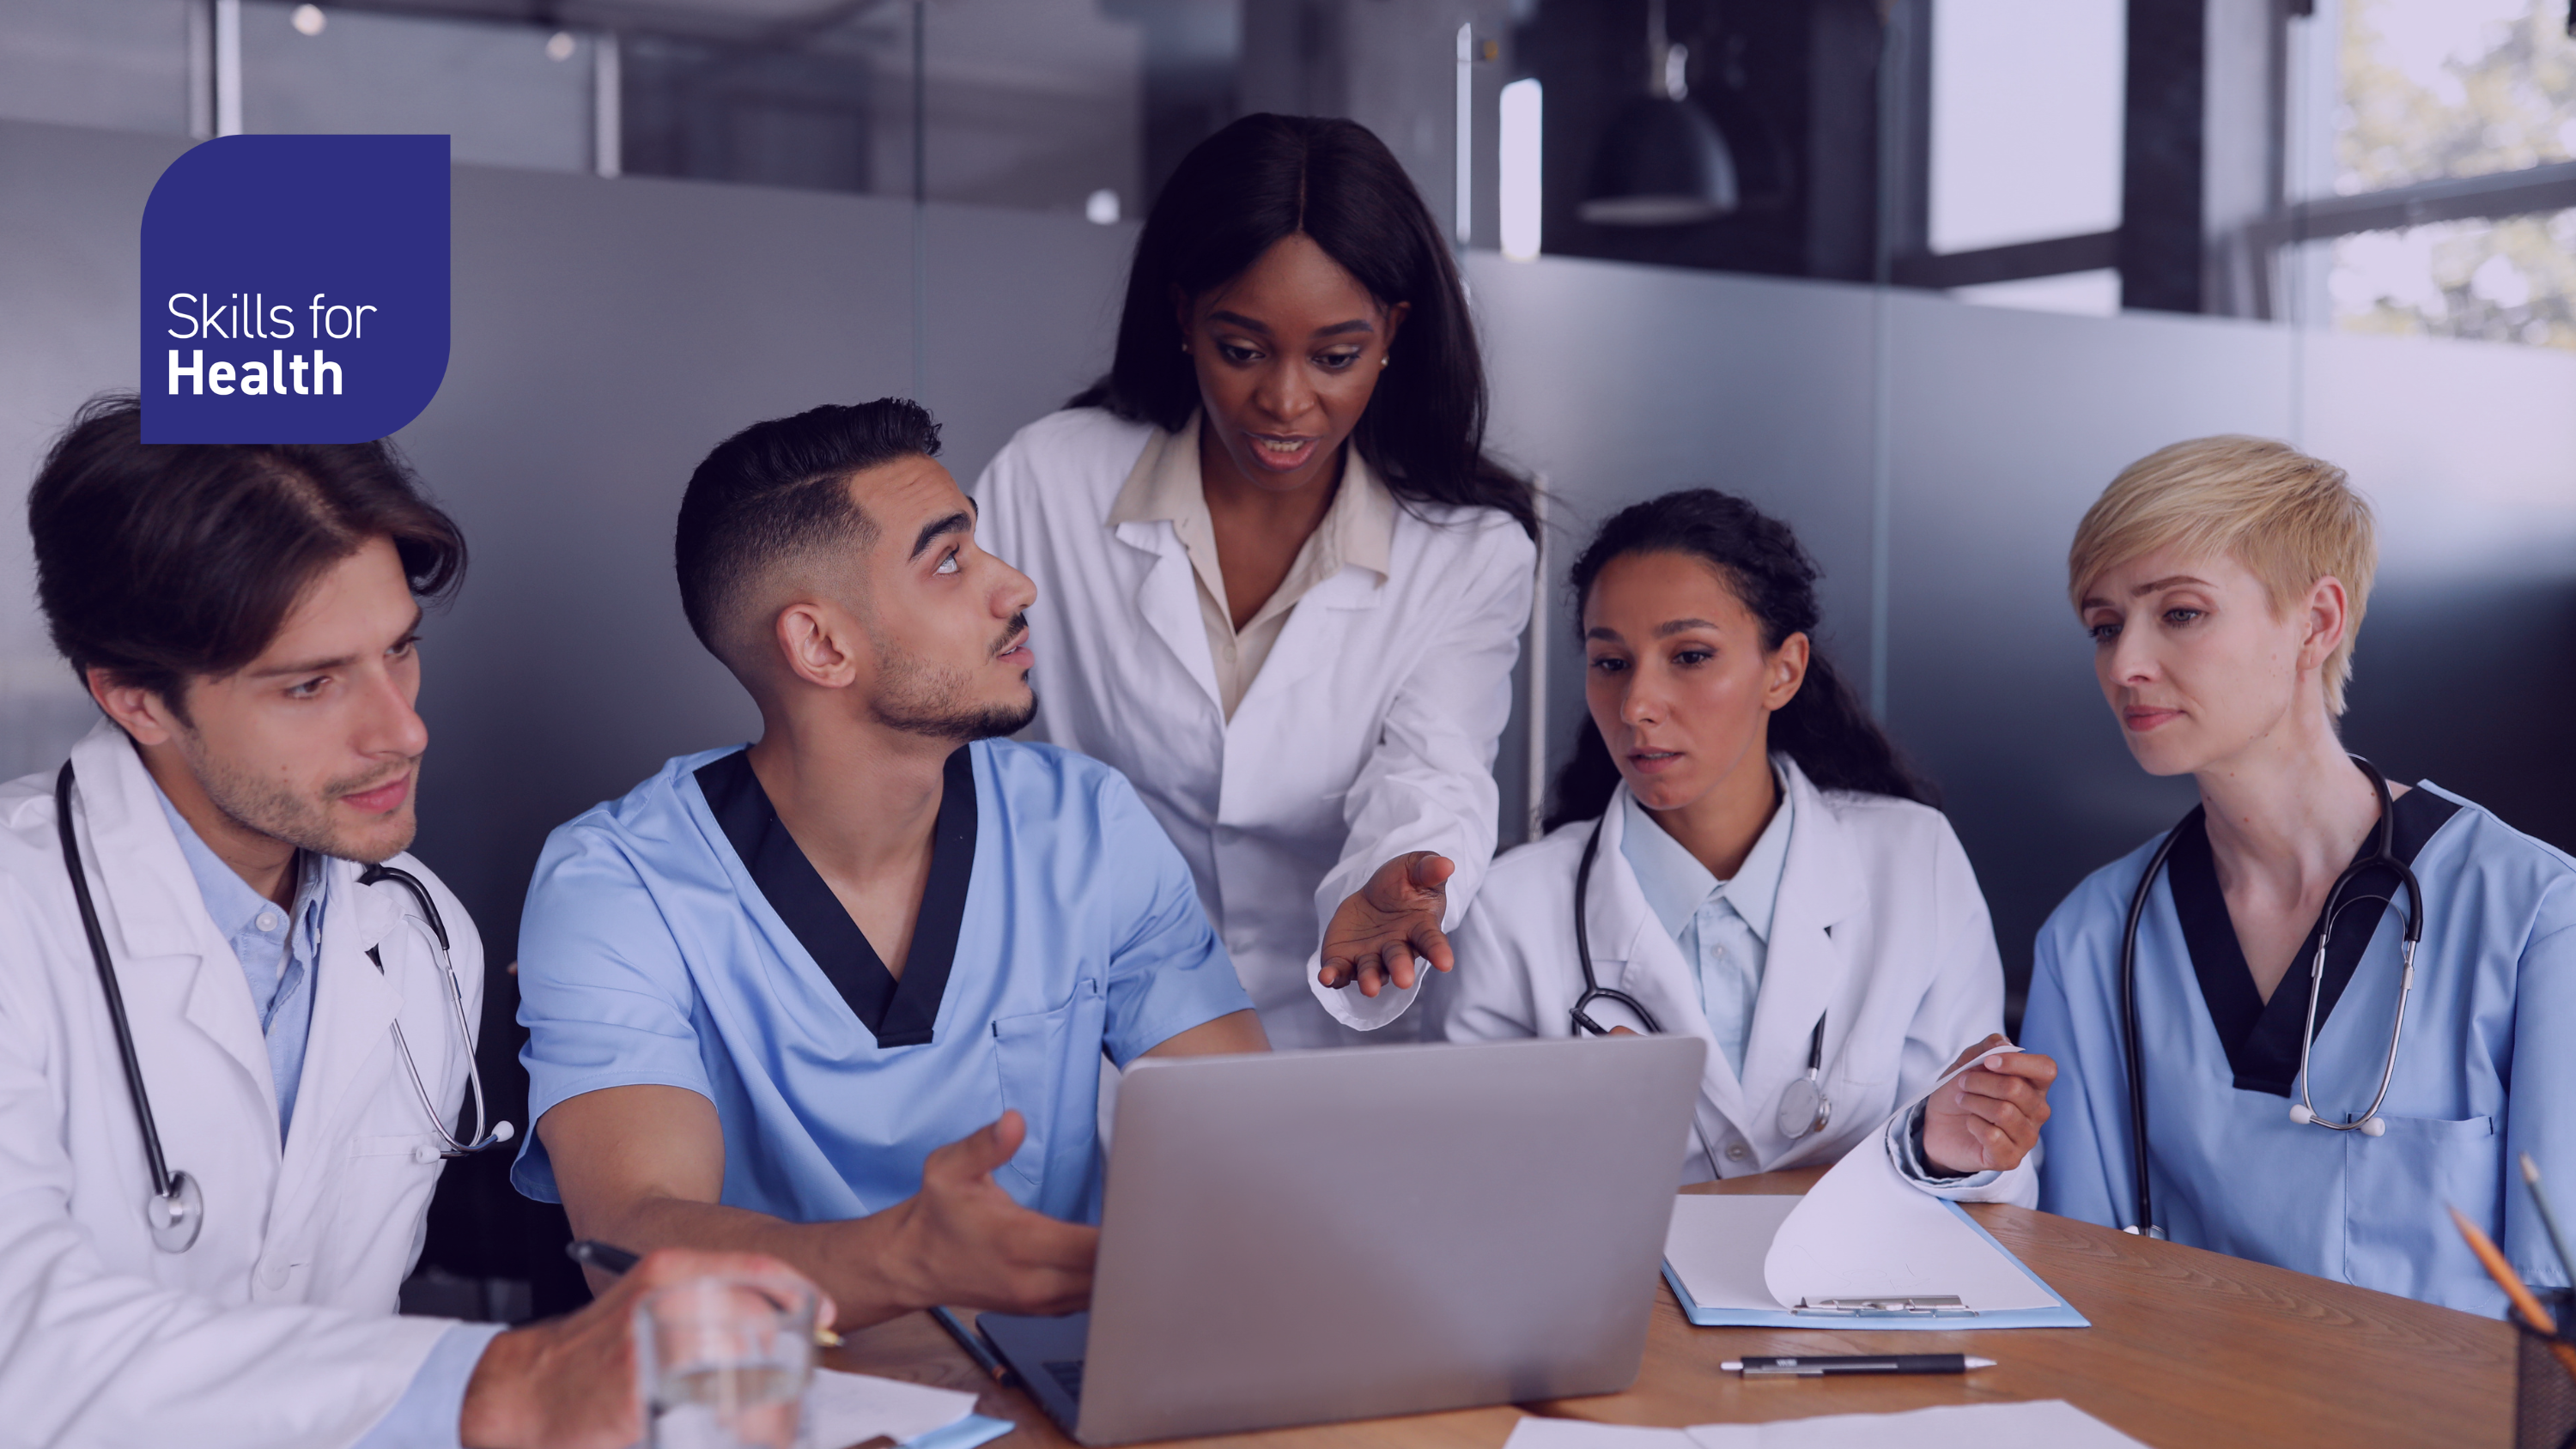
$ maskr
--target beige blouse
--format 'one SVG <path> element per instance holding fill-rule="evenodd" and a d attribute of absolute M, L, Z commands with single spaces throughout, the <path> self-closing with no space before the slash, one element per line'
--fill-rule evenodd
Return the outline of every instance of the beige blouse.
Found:
<path fill-rule="evenodd" d="M 1354 447 L 1347 450 L 1338 493 L 1325 516 L 1297 553 L 1283 582 L 1239 632 L 1233 625 L 1199 464 L 1199 415 L 1178 433 L 1155 432 L 1122 487 L 1108 516 L 1107 523 L 1170 521 L 1193 566 L 1199 603 L 1225 715 L 1229 721 L 1277 640 L 1295 603 L 1309 590 L 1353 564 L 1387 578 L 1396 504 Z"/>

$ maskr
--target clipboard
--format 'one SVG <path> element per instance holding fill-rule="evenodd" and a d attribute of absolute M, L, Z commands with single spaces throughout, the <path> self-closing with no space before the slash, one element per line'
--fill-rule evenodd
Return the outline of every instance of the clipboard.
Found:
<path fill-rule="evenodd" d="M 2049 1299 L 2049 1307 L 1981 1310 L 1946 1295 L 1889 1295 L 1881 1298 L 1827 1299 L 1808 1307 L 1763 1309 L 1698 1304 L 1669 1258 L 1661 1268 L 1687 1320 L 1697 1326 L 1731 1326 L 1802 1329 L 1959 1331 L 1969 1329 L 2039 1328 L 2089 1328 L 2092 1324 L 2059 1294 L 1956 1203 L 1940 1199 L 1938 1205 L 1962 1223 Z"/>

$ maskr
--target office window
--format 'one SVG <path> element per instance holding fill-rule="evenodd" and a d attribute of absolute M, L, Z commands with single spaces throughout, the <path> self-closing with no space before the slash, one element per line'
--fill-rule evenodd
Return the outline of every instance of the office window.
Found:
<path fill-rule="evenodd" d="M 2106 232 L 2119 226 L 2121 204 L 2126 5 L 2123 0 L 1938 0 L 1931 12 L 1929 245 L 1934 253 L 1958 252 L 2069 235 Z"/>
<path fill-rule="evenodd" d="M 2567 210 L 2567 171 L 2576 161 L 2576 41 L 2569 38 L 2566 0 L 2320 0 L 2316 15 L 2293 33 L 2309 141 L 2293 144 L 2293 185 L 2312 221 L 2292 261 L 2307 317 L 2343 330 L 2576 348 L 2576 211 Z"/>
<path fill-rule="evenodd" d="M 2342 97 L 2334 113 L 2333 193 L 2348 195 L 2438 179 L 2496 173 L 2576 158 L 2576 40 L 2569 37 L 2567 0 L 2343 0 L 2337 63 Z"/>
<path fill-rule="evenodd" d="M 2389 334 L 2444 336 L 2576 349 L 2576 209 L 2550 215 L 2436 223 L 2404 230 L 2361 233 L 2333 240 L 2325 282 L 2335 325 L 2344 330 Z"/>

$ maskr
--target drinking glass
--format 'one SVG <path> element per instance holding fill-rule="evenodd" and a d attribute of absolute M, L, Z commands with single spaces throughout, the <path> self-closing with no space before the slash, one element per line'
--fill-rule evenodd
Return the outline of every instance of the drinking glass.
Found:
<path fill-rule="evenodd" d="M 817 1303 L 811 1291 L 797 1285 L 749 1277 L 711 1275 L 660 1288 L 641 1299 L 634 1318 L 639 1380 L 649 1449 L 798 1449 L 802 1400 L 812 1373 Z"/>

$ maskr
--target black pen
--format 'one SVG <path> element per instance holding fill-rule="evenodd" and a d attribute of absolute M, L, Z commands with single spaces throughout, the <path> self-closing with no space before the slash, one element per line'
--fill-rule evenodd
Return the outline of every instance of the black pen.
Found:
<path fill-rule="evenodd" d="M 641 1260 L 639 1254 L 598 1240 L 582 1239 L 566 1244 L 566 1256 L 578 1264 L 614 1275 L 621 1275 L 633 1269 Z M 816 1326 L 812 1339 L 818 1347 L 837 1348 L 843 1344 L 842 1337 L 828 1327 Z"/>
<path fill-rule="evenodd" d="M 1012 1380 L 1009 1370 L 982 1341 L 979 1331 L 970 1328 L 948 1307 L 934 1305 L 927 1312 L 968 1355 L 982 1371 L 997 1382 L 1008 1383 Z"/>
<path fill-rule="evenodd" d="M 1751 1357 L 1723 1362 L 1722 1370 L 1739 1371 L 1746 1376 L 1820 1376 L 1850 1374 L 1955 1374 L 1996 1365 L 1994 1360 L 1955 1354 L 1907 1354 L 1876 1356 Z"/>
<path fill-rule="evenodd" d="M 565 1247 L 566 1256 L 580 1265 L 597 1268 L 612 1275 L 621 1275 L 633 1269 L 641 1261 L 638 1254 L 597 1240 L 583 1239 L 571 1242 Z"/>

